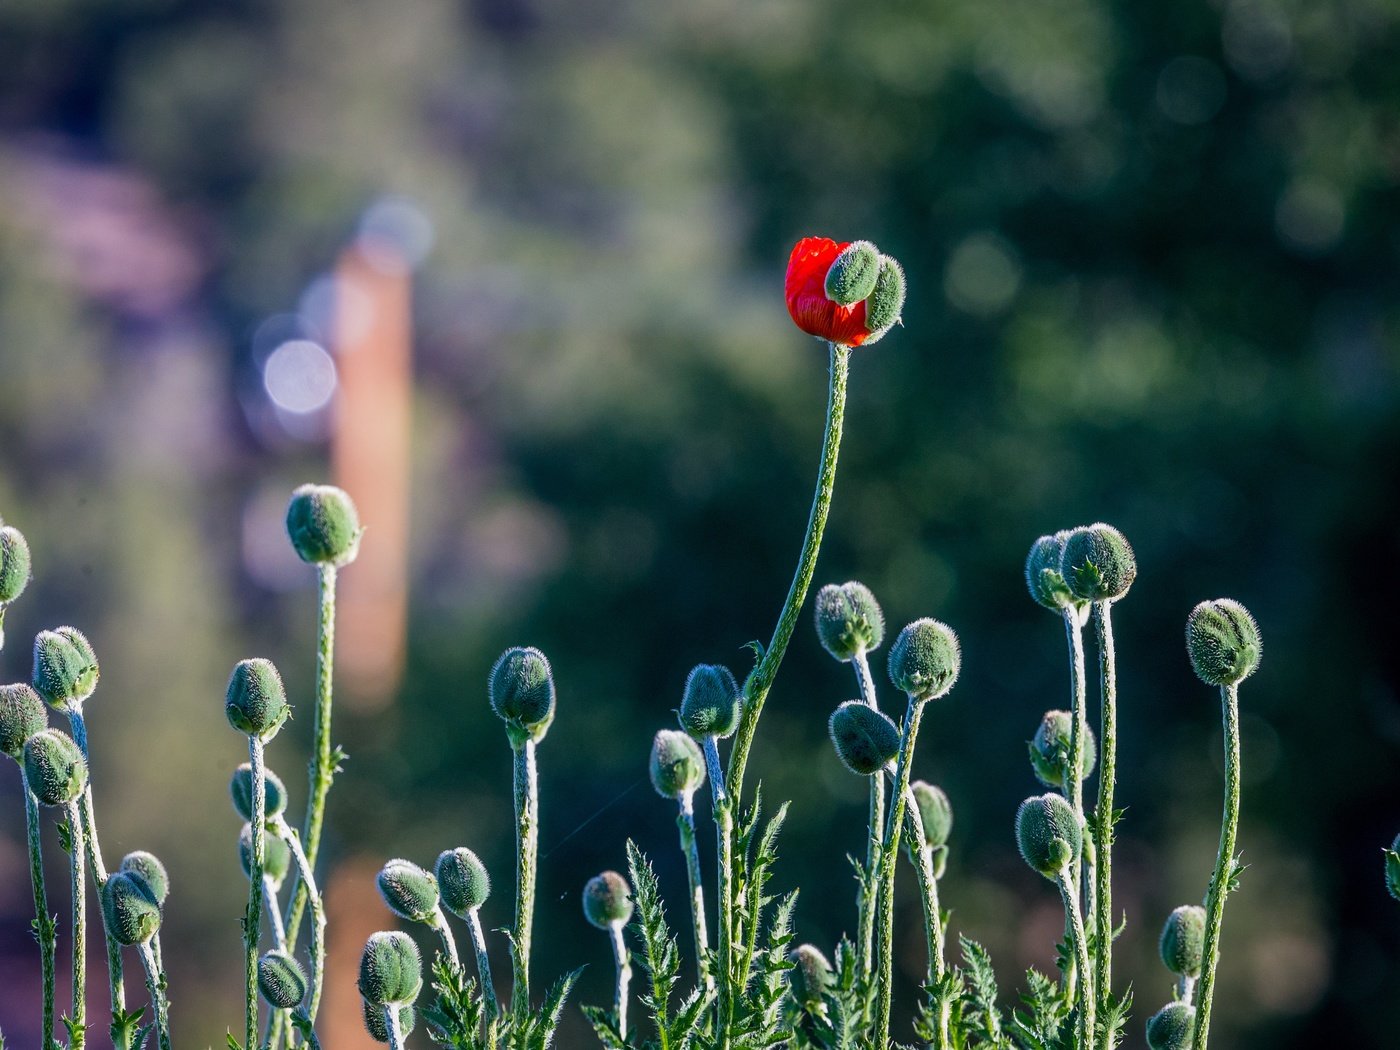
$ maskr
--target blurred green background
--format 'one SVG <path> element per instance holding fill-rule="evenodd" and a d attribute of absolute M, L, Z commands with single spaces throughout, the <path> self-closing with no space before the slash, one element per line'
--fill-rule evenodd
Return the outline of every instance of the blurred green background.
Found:
<path fill-rule="evenodd" d="M 352 756 L 331 797 L 325 857 L 359 880 L 349 922 L 388 924 L 367 877 L 382 859 L 473 845 L 498 878 L 486 926 L 506 925 L 511 909 L 509 749 L 485 702 L 485 672 L 507 644 L 538 644 L 555 663 L 560 714 L 541 750 L 544 863 L 535 980 L 588 962 L 580 999 L 607 1001 L 607 940 L 583 922 L 577 894 L 634 836 L 654 857 L 682 923 L 685 884 L 670 809 L 643 780 L 651 734 L 671 722 L 686 669 L 703 660 L 748 668 L 743 643 L 770 633 L 802 537 L 822 424 L 826 354 L 786 318 L 780 286 L 790 244 L 805 233 L 872 239 L 907 267 L 906 327 L 855 356 L 846 446 L 817 584 L 857 577 L 876 590 L 892 626 L 934 614 L 962 635 L 964 678 L 927 716 L 915 772 L 946 787 L 957 817 L 944 895 L 955 927 L 991 948 L 1010 1003 L 1026 965 L 1052 965 L 1059 901 L 1014 854 L 1011 815 L 1035 785 L 1023 750 L 1043 711 L 1067 700 L 1062 628 L 1024 594 L 1021 559 L 1038 534 L 1103 518 L 1137 547 L 1141 575 L 1115 614 L 1122 683 L 1117 898 L 1129 921 L 1117 958 L 1140 1004 L 1126 1045 L 1143 1047 L 1141 1021 L 1171 995 L 1154 946 L 1165 913 L 1203 895 L 1214 857 L 1221 788 L 1217 699 L 1191 676 L 1180 637 L 1195 601 L 1229 594 L 1257 614 L 1267 643 L 1261 672 L 1245 685 L 1244 882 L 1227 915 L 1216 1043 L 1235 1048 L 1393 1045 L 1400 972 L 1400 907 L 1384 894 L 1380 851 L 1400 829 L 1400 647 L 1395 644 L 1400 407 L 1400 6 L 1385 0 L 1189 0 L 1165 6 L 1086 0 L 818 0 L 399 0 L 11 0 L 0 13 L 0 514 L 30 537 L 37 579 L 7 618 L 0 678 L 27 678 L 32 633 L 68 621 L 91 634 L 104 670 L 89 716 L 105 850 L 154 849 L 172 869 L 165 936 L 178 1044 L 217 1044 L 239 1022 L 241 881 L 225 784 L 242 752 L 220 709 L 228 669 L 243 655 L 269 655 L 284 669 L 299 716 L 269 751 L 299 810 L 310 726 L 314 581 L 281 547 L 280 514 L 295 483 L 329 476 L 328 410 L 275 404 L 266 364 L 286 337 L 329 346 L 326 275 L 346 244 L 386 236 L 415 267 L 408 662 L 390 706 L 343 704 L 334 733 Z M 828 947 L 855 922 L 848 852 L 862 849 L 865 789 L 831 755 L 824 722 L 855 684 L 821 651 L 805 616 L 764 715 L 753 767 L 770 799 L 795 798 L 775 886 L 800 889 L 800 936 Z M 17 774 L 8 770 L 0 826 L 0 1023 L 14 1046 L 35 1045 L 38 1004 Z M 900 1036 L 923 962 L 913 882 L 905 877 Z M 67 907 L 50 828 L 55 911 Z M 591 1045 L 574 1010 L 563 1044 Z"/>

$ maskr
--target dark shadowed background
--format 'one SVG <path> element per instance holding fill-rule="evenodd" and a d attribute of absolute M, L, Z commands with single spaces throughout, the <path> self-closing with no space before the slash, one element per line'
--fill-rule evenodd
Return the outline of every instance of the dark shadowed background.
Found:
<path fill-rule="evenodd" d="M 98 813 L 109 863 L 134 847 L 156 851 L 172 871 L 164 934 L 177 1045 L 215 1045 L 240 1024 L 240 880 L 226 779 L 243 754 L 220 709 L 228 669 L 242 656 L 269 655 L 284 671 L 298 716 L 268 752 L 300 811 L 311 722 L 314 578 L 286 549 L 280 518 L 294 484 L 335 477 L 359 499 L 371 531 L 345 579 L 336 736 L 351 756 L 331 795 L 327 843 L 335 957 L 323 1041 L 339 1050 L 361 1045 L 352 966 L 365 933 L 392 922 L 371 887 L 382 860 L 472 845 L 497 877 L 485 924 L 507 925 L 511 906 L 510 752 L 483 688 L 492 659 L 508 644 L 538 644 L 554 661 L 559 717 L 541 748 L 544 852 L 535 982 L 588 962 L 579 999 L 606 1002 L 611 972 L 606 939 L 582 920 L 578 891 L 634 837 L 656 858 L 677 921 L 686 915 L 672 811 L 644 782 L 647 751 L 696 661 L 749 665 L 743 643 L 770 633 L 801 541 L 821 434 L 826 354 L 786 318 L 780 284 L 788 250 L 800 234 L 871 238 L 907 267 L 906 327 L 855 356 L 842 469 L 817 582 L 865 580 L 892 624 L 937 615 L 962 634 L 964 678 L 927 716 L 915 773 L 945 786 L 957 813 L 944 897 L 955 927 L 991 948 L 1010 1004 L 1026 965 L 1051 966 L 1060 919 L 1055 891 L 1014 854 L 1014 806 L 1035 791 L 1024 748 L 1043 711 L 1067 699 L 1062 627 L 1024 594 L 1021 560 L 1038 534 L 1103 518 L 1135 543 L 1141 575 L 1115 614 L 1122 688 L 1117 895 L 1129 922 L 1117 956 L 1140 1004 L 1127 1046 L 1171 990 L 1154 948 L 1166 912 L 1203 894 L 1214 858 L 1221 790 L 1218 700 L 1192 677 L 1180 639 L 1194 602 L 1227 594 L 1254 610 L 1266 638 L 1262 671 L 1243 686 L 1246 874 L 1227 914 L 1216 1040 L 1223 1049 L 1392 1045 L 1400 981 L 1400 909 L 1382 886 L 1381 850 L 1400 830 L 1400 648 L 1395 643 L 1400 463 L 1400 9 L 1381 0 L 1193 0 L 1164 6 L 1088 0 L 801 2 L 797 0 L 400 0 L 11 0 L 0 14 L 0 514 L 30 537 L 37 579 L 8 615 L 0 679 L 27 678 L 32 634 L 70 621 L 92 636 L 103 680 L 89 707 Z M 806 612 L 762 721 L 753 767 L 770 799 L 795 798 L 774 887 L 800 888 L 799 935 L 828 947 L 855 922 L 848 852 L 863 849 L 865 788 L 836 763 L 825 718 L 855 685 L 818 647 Z M 0 1027 L 18 1048 L 37 1044 L 38 985 L 17 773 L 7 769 L 0 809 Z M 923 947 L 908 875 L 897 1037 L 905 1038 Z M 46 828 L 54 910 L 67 908 L 53 827 Z M 592 1043 L 572 1008 L 565 1046 Z"/>

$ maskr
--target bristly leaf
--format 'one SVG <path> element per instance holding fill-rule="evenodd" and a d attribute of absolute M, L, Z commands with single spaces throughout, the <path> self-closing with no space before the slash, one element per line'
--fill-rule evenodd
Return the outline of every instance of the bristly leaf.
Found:
<path fill-rule="evenodd" d="M 1014 1011 L 1010 1026 L 1013 1033 L 1028 1050 L 1062 1050 L 1063 1040 L 1072 1037 L 1073 1026 L 1067 1023 L 1071 1013 L 1060 994 L 1056 983 L 1032 967 L 1027 973 L 1028 990 L 1021 996 L 1025 1008 Z"/>
<path fill-rule="evenodd" d="M 997 1005 L 998 989 L 995 973 L 988 952 L 978 943 L 960 934 L 959 941 L 962 956 L 967 968 L 967 980 L 970 992 L 970 1010 L 966 1011 L 968 1025 L 976 1025 L 980 1034 L 995 1045 L 1002 1040 L 1002 1015 Z"/>
<path fill-rule="evenodd" d="M 629 1050 L 629 1043 L 617 1028 L 617 1017 L 612 1010 L 584 1004 L 580 1009 L 592 1026 L 599 1040 L 607 1050 Z"/>
<path fill-rule="evenodd" d="M 626 847 L 636 912 L 632 925 L 640 934 L 644 949 L 641 964 L 650 977 L 651 992 L 642 996 L 643 1005 L 650 1011 L 657 1032 L 660 1050 L 670 1050 L 676 1034 L 669 1017 L 670 1001 L 680 970 L 680 959 L 676 940 L 668 926 L 656 876 L 650 862 L 633 841 L 629 840 Z"/>
<path fill-rule="evenodd" d="M 67 821 L 60 821 L 57 825 L 57 833 L 60 847 L 63 852 L 71 855 L 73 851 L 73 840 L 72 829 Z"/>
<path fill-rule="evenodd" d="M 235 1038 L 231 1032 L 227 1032 L 226 1037 L 226 1042 L 227 1050 L 243 1050 L 242 1044 Z M 72 1030 L 72 1025 L 68 1022 L 67 1018 L 64 1018 L 65 1025 L 69 1027 L 70 1035 L 70 1045 L 72 1045 L 72 1040 L 71 1036 Z"/>
<path fill-rule="evenodd" d="M 1098 1045 L 1105 1050 L 1113 1050 L 1122 1040 L 1133 998 L 1132 990 L 1130 986 L 1121 997 L 1108 996 L 1108 1006 L 1101 1016 L 1098 1024 L 1099 1036 Z"/>
<path fill-rule="evenodd" d="M 1239 889 L 1241 876 L 1248 866 L 1242 861 L 1242 852 L 1233 857 L 1226 881 L 1226 894 L 1233 893 Z"/>
<path fill-rule="evenodd" d="M 480 1036 L 485 1008 L 484 997 L 479 991 L 475 981 L 467 978 L 463 966 L 454 967 L 438 952 L 433 965 L 433 987 L 437 994 L 433 1004 L 422 1009 L 422 1016 L 430 1038 L 436 1043 L 452 1050 L 481 1050 L 485 1045 Z M 509 1018 L 502 1023 L 509 1027 Z"/>
<path fill-rule="evenodd" d="M 118 1050 L 134 1050 L 142 1044 L 151 1027 L 142 1028 L 140 1021 L 145 1008 L 138 1008 L 133 1011 L 126 1011 L 119 1008 L 113 1011 L 109 1034 L 114 1047 Z"/>

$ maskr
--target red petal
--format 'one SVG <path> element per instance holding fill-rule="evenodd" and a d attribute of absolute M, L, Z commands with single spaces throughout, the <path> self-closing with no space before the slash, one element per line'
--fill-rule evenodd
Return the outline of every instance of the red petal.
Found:
<path fill-rule="evenodd" d="M 843 307 L 828 299 L 825 293 L 826 275 L 835 259 L 851 242 L 836 242 L 828 238 L 808 237 L 798 241 L 790 256 L 785 283 L 786 300 L 790 316 L 802 331 L 829 341 L 849 346 L 858 346 L 868 337 L 869 331 L 865 323 L 865 302 Z"/>

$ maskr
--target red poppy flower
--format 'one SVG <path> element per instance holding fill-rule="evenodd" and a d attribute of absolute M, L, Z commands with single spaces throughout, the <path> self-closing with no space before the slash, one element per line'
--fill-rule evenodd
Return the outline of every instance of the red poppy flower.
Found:
<path fill-rule="evenodd" d="M 791 254 L 786 274 L 785 289 L 787 306 L 792 319 L 802 331 L 830 342 L 852 347 L 860 345 L 872 334 L 866 323 L 866 301 L 861 301 L 844 307 L 826 297 L 826 276 L 837 257 L 852 242 L 836 242 L 828 238 L 808 237 L 797 242 Z"/>

